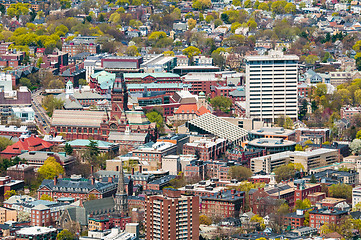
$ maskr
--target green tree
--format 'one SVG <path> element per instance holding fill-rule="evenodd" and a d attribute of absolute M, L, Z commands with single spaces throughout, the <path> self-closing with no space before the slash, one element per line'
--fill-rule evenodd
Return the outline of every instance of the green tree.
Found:
<path fill-rule="evenodd" d="M 290 13 L 294 14 L 296 12 L 296 8 L 295 4 L 294 4 L 290 2 L 286 4 L 284 8 L 284 9 L 286 13 Z"/>
<path fill-rule="evenodd" d="M 4 137 L 0 137 L 0 152 L 6 149 L 6 147 L 7 147 L 13 144 L 13 142 L 9 139 Z"/>
<path fill-rule="evenodd" d="M 49 96 L 45 96 L 42 101 L 42 104 L 44 108 L 47 112 L 47 114 L 51 117 L 55 109 L 62 109 L 64 105 L 64 101 L 55 97 L 52 95 L 47 95 Z"/>
<path fill-rule="evenodd" d="M 244 3 L 244 8 L 252 8 L 253 6 L 252 1 L 250 0 L 246 0 Z"/>
<path fill-rule="evenodd" d="M 297 200 L 295 204 L 295 209 L 307 209 L 311 207 L 311 203 L 309 199 L 307 198 L 303 200 Z"/>
<path fill-rule="evenodd" d="M 66 229 L 63 230 L 59 233 L 57 235 L 56 240 L 75 240 L 76 238 L 76 236 L 68 230 Z"/>
<path fill-rule="evenodd" d="M 313 65 L 313 63 L 314 65 L 316 61 L 320 61 L 319 60 L 318 56 L 314 55 L 310 54 L 312 55 L 308 55 L 305 59 L 305 63 Z"/>
<path fill-rule="evenodd" d="M 263 2 L 259 4 L 258 9 L 261 10 L 265 11 L 269 11 L 269 7 L 267 3 Z"/>
<path fill-rule="evenodd" d="M 289 164 L 287 165 L 283 165 L 278 167 L 274 170 L 274 174 L 275 172 L 277 182 L 279 182 L 283 180 L 287 180 L 291 178 L 294 178 L 295 174 L 296 173 L 293 165 Z"/>
<path fill-rule="evenodd" d="M 52 197 L 46 194 L 42 194 L 44 195 L 41 195 L 40 200 L 54 201 Z"/>
<path fill-rule="evenodd" d="M 287 1 L 283 0 L 278 0 L 280 1 L 274 1 L 271 6 L 272 12 L 275 14 L 283 14 L 285 13 L 285 9 L 284 9 L 287 4 Z"/>
<path fill-rule="evenodd" d="M 126 54 L 129 56 L 140 56 L 138 49 L 136 46 L 128 46 L 126 50 Z"/>
<path fill-rule="evenodd" d="M 84 86 L 88 85 L 88 82 L 84 79 L 79 79 L 78 84 Z"/>
<path fill-rule="evenodd" d="M 347 200 L 351 200 L 352 198 L 352 186 L 345 184 L 341 183 L 343 184 L 338 183 L 340 184 L 334 184 L 329 187 L 329 193 L 331 197 L 340 198 L 344 198 Z"/>
<path fill-rule="evenodd" d="M 303 149 L 302 145 L 298 144 L 295 146 L 295 151 L 304 151 L 304 147 Z"/>
<path fill-rule="evenodd" d="M 7 12 L 7 14 L 11 17 L 15 17 L 16 15 L 17 19 L 20 15 L 27 15 L 29 12 L 30 6 L 31 8 L 30 4 L 26 3 L 15 3 L 17 4 L 12 4 L 8 7 Z"/>
<path fill-rule="evenodd" d="M 64 169 L 60 163 L 53 157 L 48 157 L 47 160 L 45 160 L 44 164 L 38 169 L 38 173 L 41 178 L 44 179 L 50 179 L 54 178 L 54 177 L 64 173 Z"/>
<path fill-rule="evenodd" d="M 159 112 L 155 111 L 151 111 L 146 114 L 146 116 L 150 122 L 155 122 L 158 130 L 161 132 L 164 132 L 164 119 L 163 117 Z"/>
<path fill-rule="evenodd" d="M 222 96 L 217 96 L 213 98 L 212 98 L 210 102 L 213 108 L 221 111 L 226 112 L 230 111 L 230 107 L 232 106 L 232 102 L 229 98 Z"/>
<path fill-rule="evenodd" d="M 238 179 L 236 180 L 241 181 L 249 179 L 252 175 L 252 173 L 250 169 L 245 167 L 239 166 L 231 166 L 229 170 L 229 175 L 230 175 L 232 179 Z"/>
<path fill-rule="evenodd" d="M 317 183 L 317 180 L 315 176 L 313 175 L 315 174 L 312 174 L 310 179 L 310 183 Z"/>
<path fill-rule="evenodd" d="M 67 9 L 71 7 L 71 0 L 60 0 L 61 9 Z"/>
<path fill-rule="evenodd" d="M 192 7 L 197 10 L 201 10 L 201 11 L 210 7 L 211 5 L 211 0 L 196 0 L 195 2 L 194 0 Z"/>
<path fill-rule="evenodd" d="M 206 22 L 209 23 L 213 21 L 214 19 L 215 18 L 211 15 L 207 15 L 205 19 Z"/>
<path fill-rule="evenodd" d="M 64 150 L 67 155 L 72 155 L 73 151 L 73 150 L 72 146 L 68 143 L 65 143 Z"/>
<path fill-rule="evenodd" d="M 184 55 L 185 55 L 191 60 L 189 61 L 193 61 L 193 57 L 196 56 L 200 55 L 201 53 L 201 51 L 197 48 L 193 46 L 190 46 L 186 48 L 182 51 Z"/>
<path fill-rule="evenodd" d="M 286 116 L 285 119 L 285 121 L 283 127 L 286 129 L 293 129 L 294 126 L 293 123 L 292 119 L 290 117 Z"/>
<path fill-rule="evenodd" d="M 216 29 L 217 27 L 223 25 L 223 21 L 221 19 L 217 19 L 214 21 L 214 25 Z"/>

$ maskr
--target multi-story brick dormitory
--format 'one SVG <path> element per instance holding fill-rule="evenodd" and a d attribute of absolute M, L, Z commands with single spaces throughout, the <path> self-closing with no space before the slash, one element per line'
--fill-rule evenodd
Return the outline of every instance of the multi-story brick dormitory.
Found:
<path fill-rule="evenodd" d="M 66 197 L 72 198 L 76 201 L 86 201 L 90 195 L 94 195 L 96 198 L 100 199 L 113 196 L 116 192 L 117 188 L 117 184 L 111 177 L 108 182 L 102 182 L 96 181 L 94 177 L 91 177 L 91 179 L 85 179 L 77 175 L 73 175 L 69 178 L 62 178 L 46 179 L 42 182 L 37 191 L 39 200 L 43 194 L 51 197 L 55 200 L 59 198 Z"/>
<path fill-rule="evenodd" d="M 239 218 L 240 213 L 243 213 L 244 209 L 245 195 L 244 191 L 229 190 L 223 189 L 220 193 L 216 194 L 210 193 L 207 195 L 201 197 L 201 203 L 200 212 L 210 217 L 213 216 L 218 216 L 223 219 L 229 217 Z"/>

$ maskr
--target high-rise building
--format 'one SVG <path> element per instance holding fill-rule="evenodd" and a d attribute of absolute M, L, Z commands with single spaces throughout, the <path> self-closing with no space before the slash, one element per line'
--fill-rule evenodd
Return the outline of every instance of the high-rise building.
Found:
<path fill-rule="evenodd" d="M 247 114 L 255 119 L 262 120 L 266 123 L 273 123 L 277 117 L 286 115 L 292 119 L 297 119 L 298 112 L 297 97 L 298 67 L 298 63 L 299 57 L 295 55 L 285 55 L 281 52 L 275 51 L 270 51 L 269 55 L 259 56 L 246 56 L 246 106 Z"/>
<path fill-rule="evenodd" d="M 146 239 L 151 240 L 156 240 L 161 239 L 165 240 L 176 239 L 199 240 L 199 196 L 183 196 L 179 190 L 176 190 L 167 188 L 163 190 L 163 195 L 159 195 L 147 196 L 145 200 L 145 209 L 146 231 Z"/>

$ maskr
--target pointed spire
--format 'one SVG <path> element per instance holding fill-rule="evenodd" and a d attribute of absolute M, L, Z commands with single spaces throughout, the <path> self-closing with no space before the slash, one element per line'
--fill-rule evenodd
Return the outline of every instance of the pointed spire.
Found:
<path fill-rule="evenodd" d="M 123 167 L 123 163 L 121 160 L 120 167 L 117 190 L 115 198 L 115 208 L 116 212 L 123 216 L 127 215 L 128 207 L 128 199 L 127 194 L 125 190 L 124 177 Z"/>

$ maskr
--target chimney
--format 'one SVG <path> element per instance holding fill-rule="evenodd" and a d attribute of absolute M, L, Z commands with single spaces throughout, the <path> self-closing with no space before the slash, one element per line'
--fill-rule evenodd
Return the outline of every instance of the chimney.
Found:
<path fill-rule="evenodd" d="M 135 169 L 133 167 L 131 173 L 133 176 L 134 174 Z"/>
<path fill-rule="evenodd" d="M 95 179 L 92 175 L 91 180 L 91 184 L 94 185 L 95 183 Z"/>
<path fill-rule="evenodd" d="M 56 175 L 54 178 L 54 185 L 57 185 L 58 181 L 58 177 Z"/>
<path fill-rule="evenodd" d="M 108 183 L 112 183 L 112 177 L 108 177 Z"/>
<path fill-rule="evenodd" d="M 58 178 L 61 179 L 63 178 L 63 175 L 61 174 L 60 173 Z"/>
<path fill-rule="evenodd" d="M 139 169 L 139 173 L 142 173 L 142 166 L 140 164 Z"/>

